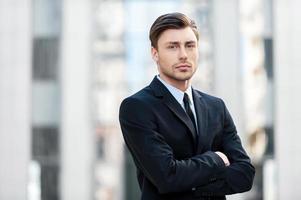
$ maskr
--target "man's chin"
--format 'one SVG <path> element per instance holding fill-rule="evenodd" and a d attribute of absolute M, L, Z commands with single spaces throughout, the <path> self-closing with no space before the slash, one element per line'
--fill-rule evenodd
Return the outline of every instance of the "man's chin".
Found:
<path fill-rule="evenodd" d="M 186 81 L 191 79 L 193 75 L 194 74 L 189 74 L 191 73 L 187 74 L 180 74 L 176 76 L 175 75 L 175 79 L 177 79 L 179 81 Z"/>
<path fill-rule="evenodd" d="M 183 77 L 176 77 L 175 79 L 179 81 L 187 81 L 191 79 L 193 77 L 191 76 L 187 76 Z"/>

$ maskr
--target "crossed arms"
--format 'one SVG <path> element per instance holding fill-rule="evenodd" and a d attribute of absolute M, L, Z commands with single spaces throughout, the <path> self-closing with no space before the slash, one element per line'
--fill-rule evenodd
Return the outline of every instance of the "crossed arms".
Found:
<path fill-rule="evenodd" d="M 223 136 L 222 142 L 223 146 L 223 152 L 208 151 L 183 160 L 175 159 L 172 148 L 167 143 L 162 135 L 157 130 L 156 120 L 150 108 L 145 101 L 135 98 L 127 98 L 122 103 L 120 109 L 119 118 L 123 136 L 137 166 L 143 173 L 157 188 L 160 193 L 186 192 L 184 191 L 194 190 L 201 195 L 213 195 L 217 196 L 231 194 L 248 191 L 252 187 L 253 179 L 255 172 L 254 167 L 251 165 L 250 160 L 243 148 L 240 140 L 237 134 L 235 126 L 230 115 L 222 101 L 221 102 L 224 109 Z"/>

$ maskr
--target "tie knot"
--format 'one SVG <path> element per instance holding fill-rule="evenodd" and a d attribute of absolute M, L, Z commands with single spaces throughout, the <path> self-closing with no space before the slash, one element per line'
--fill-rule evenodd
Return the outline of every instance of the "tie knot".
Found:
<path fill-rule="evenodd" d="M 183 100 L 184 104 L 188 104 L 189 105 L 190 104 L 190 100 L 188 94 L 186 93 L 184 93 L 184 97 Z"/>

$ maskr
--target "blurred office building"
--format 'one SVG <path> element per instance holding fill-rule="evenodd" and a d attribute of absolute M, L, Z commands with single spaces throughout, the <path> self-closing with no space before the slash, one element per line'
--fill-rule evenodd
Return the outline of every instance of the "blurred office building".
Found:
<path fill-rule="evenodd" d="M 138 200 L 140 193 L 136 178 L 136 170 L 129 152 L 124 144 L 118 121 L 119 106 L 122 100 L 148 84 L 157 73 L 155 63 L 151 60 L 148 32 L 153 21 L 161 14 L 178 11 L 185 13 L 196 21 L 200 32 L 200 53 L 199 68 L 193 80 L 194 87 L 205 92 L 218 96 L 224 99 L 234 119 L 240 136 L 256 168 L 256 176 L 252 190 L 244 194 L 230 195 L 226 199 L 270 200 L 301 199 L 301 193 L 298 189 L 301 175 L 300 167 L 301 163 L 298 126 L 300 120 L 301 108 L 298 104 L 301 100 L 301 80 L 298 76 L 301 72 L 301 58 L 298 54 L 301 46 L 301 31 L 299 22 L 301 2 L 297 0 L 229 0 L 225 1 L 213 0 L 153 0 L 17 0 L 0 0 L 0 200 L 80 200 L 84 199 L 107 200 Z"/>

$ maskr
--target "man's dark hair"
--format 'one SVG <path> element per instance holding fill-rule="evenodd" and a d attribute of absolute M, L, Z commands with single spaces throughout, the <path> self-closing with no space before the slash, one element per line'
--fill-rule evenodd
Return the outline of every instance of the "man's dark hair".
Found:
<path fill-rule="evenodd" d="M 160 36 L 165 30 L 170 29 L 182 29 L 188 27 L 190 27 L 193 31 L 198 41 L 199 39 L 199 34 L 195 22 L 182 13 L 174 12 L 175 13 L 170 13 L 159 16 L 154 22 L 151 27 L 150 30 L 149 34 L 149 38 L 151 42 L 151 46 L 155 48 L 157 48 L 157 43 Z"/>

